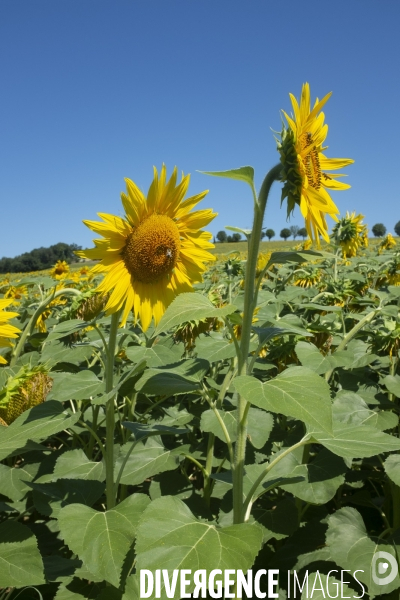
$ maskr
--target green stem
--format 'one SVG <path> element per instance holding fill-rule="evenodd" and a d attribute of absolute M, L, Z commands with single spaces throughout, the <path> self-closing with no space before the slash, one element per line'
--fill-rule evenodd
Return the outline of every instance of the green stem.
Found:
<path fill-rule="evenodd" d="M 212 433 L 208 433 L 208 441 L 206 458 L 205 473 L 207 473 L 207 478 L 205 479 L 203 497 L 206 504 L 208 507 L 210 504 L 210 498 L 212 490 L 212 480 L 210 477 L 212 471 L 214 452 L 215 435 Z"/>
<path fill-rule="evenodd" d="M 45 310 L 50 302 L 59 296 L 64 295 L 75 295 L 80 296 L 81 294 L 78 290 L 71 288 L 66 288 L 52 293 L 46 297 L 36 310 L 25 328 L 14 351 L 10 366 L 14 366 L 20 355 L 23 350 L 25 343 L 27 339 L 32 333 L 39 317 Z"/>
<path fill-rule="evenodd" d="M 238 374 L 243 375 L 247 374 L 252 322 L 256 299 L 255 278 L 260 241 L 264 215 L 270 189 L 274 181 L 279 180 L 282 166 L 278 164 L 271 169 L 265 177 L 261 187 L 258 199 L 254 206 L 254 218 L 252 232 L 249 238 L 248 247 L 248 256 L 245 275 L 244 306 L 241 338 L 240 343 L 240 352 L 238 358 Z M 244 469 L 247 435 L 247 417 L 249 406 L 245 399 L 239 395 L 237 413 L 237 440 L 235 446 L 235 457 L 232 471 L 233 479 L 233 498 L 234 524 L 243 523 L 243 485 Z"/>
<path fill-rule="evenodd" d="M 373 320 L 379 309 L 375 309 L 362 318 L 347 334 L 342 341 L 337 347 L 335 352 L 337 352 L 345 349 L 347 345 L 364 326 Z M 325 375 L 325 380 L 328 382 L 334 370 L 335 369 L 330 369 Z"/>
<path fill-rule="evenodd" d="M 106 474 L 106 498 L 107 510 L 112 509 L 115 505 L 114 465 L 114 441 L 115 417 L 114 396 L 107 401 L 106 408 L 106 441 L 105 452 Z M 105 377 L 105 391 L 107 395 L 113 389 L 114 375 L 114 363 L 117 333 L 120 315 L 121 310 L 112 315 L 108 345 L 108 352 L 105 348 L 107 359 Z"/>
<path fill-rule="evenodd" d="M 298 448 L 310 443 L 310 440 L 305 437 L 297 443 L 283 451 L 276 459 L 269 463 L 254 483 L 249 492 L 245 500 L 243 507 L 243 517 L 247 520 L 251 506 L 253 499 L 253 497 L 258 487 L 267 475 L 271 469 L 289 454 Z"/>

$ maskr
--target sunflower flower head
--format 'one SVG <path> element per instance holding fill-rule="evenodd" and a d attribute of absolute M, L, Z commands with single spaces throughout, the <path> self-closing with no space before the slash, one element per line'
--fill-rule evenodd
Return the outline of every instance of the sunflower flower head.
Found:
<path fill-rule="evenodd" d="M 204 197 L 208 191 L 184 199 L 189 185 L 190 175 L 183 176 L 178 184 L 176 167 L 168 181 L 165 164 L 159 174 L 154 167 L 154 177 L 146 197 L 133 181 L 126 179 L 127 193 L 120 194 L 125 212 L 124 217 L 101 213 L 102 222 L 83 221 L 89 228 L 101 235 L 102 239 L 94 240 L 95 248 L 76 252 L 77 256 L 101 261 L 91 271 L 95 273 L 105 273 L 105 277 L 97 288 L 98 292 L 110 294 L 106 307 L 106 314 L 112 314 L 123 308 L 121 324 L 125 324 L 131 310 L 140 321 L 143 331 L 147 330 L 152 320 L 157 324 L 174 297 L 183 292 L 193 291 L 193 283 L 202 281 L 202 273 L 207 269 L 205 264 L 216 259 L 207 250 L 214 247 L 210 241 L 212 234 L 200 230 L 217 215 L 211 209 L 191 211 Z"/>
<path fill-rule="evenodd" d="M 48 374 L 48 368 L 44 365 L 33 367 L 26 365 L 16 375 L 9 377 L 6 385 L 0 392 L 0 418 L 3 424 L 9 425 L 25 411 L 45 401 L 45 399 L 51 388 L 53 381 Z"/>
<path fill-rule="evenodd" d="M 50 270 L 50 275 L 54 278 L 58 280 L 64 279 L 69 273 L 69 266 L 67 262 L 59 260 L 59 262 L 58 260 L 51 271 Z"/>
<path fill-rule="evenodd" d="M 327 94 L 320 102 L 317 98 L 311 110 L 309 83 L 303 84 L 300 102 L 290 93 L 293 110 L 292 117 L 282 111 L 287 123 L 283 127 L 278 145 L 282 165 L 281 178 L 284 183 L 282 191 L 282 203 L 287 197 L 287 210 L 288 218 L 292 213 L 296 204 L 299 205 L 309 237 L 319 245 L 320 236 L 329 243 L 328 228 L 325 215 L 330 215 L 335 221 L 339 212 L 327 191 L 348 189 L 350 186 L 337 180 L 341 175 L 337 174 L 328 174 L 324 171 L 339 169 L 355 162 L 351 159 L 329 159 L 323 153 L 323 144 L 327 135 L 328 127 L 324 122 L 324 114 L 321 110 L 332 93 Z"/>
<path fill-rule="evenodd" d="M 362 223 L 364 216 L 360 214 L 356 216 L 355 212 L 351 213 L 347 212 L 345 217 L 341 218 L 333 228 L 331 237 L 334 242 L 342 248 L 343 258 L 350 258 L 356 256 L 357 250 L 361 247 L 365 247 L 368 243 L 368 230 L 366 225 Z"/>
<path fill-rule="evenodd" d="M 383 239 L 379 245 L 378 248 L 378 254 L 380 254 L 385 250 L 391 249 L 395 247 L 396 245 L 396 241 L 393 237 L 392 234 L 388 233 Z"/>
<path fill-rule="evenodd" d="M 12 325 L 8 322 L 13 318 L 18 317 L 18 313 L 4 310 L 8 306 L 13 303 L 13 298 L 9 299 L 0 299 L 0 348 L 5 347 L 11 348 L 12 344 L 10 340 L 18 337 L 20 330 L 16 327 Z M 6 364 L 6 360 L 0 355 L 0 364 Z"/>

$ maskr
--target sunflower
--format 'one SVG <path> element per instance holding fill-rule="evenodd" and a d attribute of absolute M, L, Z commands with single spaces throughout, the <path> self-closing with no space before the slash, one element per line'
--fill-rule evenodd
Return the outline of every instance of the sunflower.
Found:
<path fill-rule="evenodd" d="M 360 214 L 356 216 L 355 212 L 351 213 L 347 212 L 345 217 L 341 218 L 335 226 L 333 227 L 331 236 L 334 242 L 341 247 L 344 258 L 356 256 L 358 248 L 362 246 L 365 247 L 368 243 L 368 230 L 366 225 L 362 223 L 364 216 Z"/>
<path fill-rule="evenodd" d="M 50 271 L 50 275 L 54 278 L 58 280 L 64 279 L 69 273 L 69 266 L 67 262 L 59 260 L 54 266 L 52 270 Z"/>
<path fill-rule="evenodd" d="M 9 425 L 25 411 L 45 401 L 45 399 L 51 388 L 53 381 L 48 374 L 48 367 L 45 365 L 36 366 L 31 368 L 29 365 L 25 365 L 16 375 L 9 377 L 4 388 L 0 390 L 0 417 L 2 424 Z"/>
<path fill-rule="evenodd" d="M 10 286 L 5 294 L 4 298 L 10 298 L 12 299 L 14 304 L 18 304 L 23 298 L 23 297 L 28 295 L 28 291 L 26 286 L 22 285 L 23 286 Z"/>
<path fill-rule="evenodd" d="M 18 328 L 8 323 L 9 320 L 18 316 L 18 313 L 14 312 L 8 312 L 3 310 L 13 302 L 13 298 L 9 299 L 0 299 L 0 347 L 12 347 L 10 340 L 17 337 L 20 332 Z M 6 360 L 0 355 L 0 364 L 6 364 Z"/>
<path fill-rule="evenodd" d="M 394 248 L 396 245 L 396 241 L 390 233 L 388 233 L 383 239 L 379 245 L 378 248 L 378 254 L 380 254 L 385 250 Z"/>
<path fill-rule="evenodd" d="M 302 88 L 300 105 L 294 96 L 290 94 L 294 114 L 292 118 L 283 111 L 289 127 L 284 126 L 278 144 L 278 150 L 281 156 L 282 168 L 281 180 L 285 182 L 282 192 L 282 201 L 288 198 L 288 218 L 293 211 L 296 203 L 299 205 L 309 237 L 319 243 L 320 234 L 329 244 L 328 229 L 325 217 L 327 213 L 336 221 L 339 211 L 333 202 L 327 190 L 340 190 L 347 189 L 351 186 L 336 180 L 343 175 L 335 174 L 328 175 L 325 171 L 340 169 L 355 162 L 351 159 L 329 159 L 321 152 L 325 149 L 322 145 L 327 137 L 328 127 L 324 122 L 324 113 L 320 112 L 332 93 L 327 94 L 320 102 L 317 98 L 311 111 L 309 83 L 305 83 Z"/>
<path fill-rule="evenodd" d="M 190 180 L 190 175 L 183 176 L 178 185 L 176 166 L 168 182 L 165 164 L 159 174 L 154 167 L 154 178 L 146 197 L 133 181 L 126 179 L 127 194 L 122 193 L 121 197 L 125 212 L 125 218 L 99 213 L 104 222 L 83 221 L 90 228 L 105 239 L 94 240 L 95 248 L 77 252 L 78 256 L 102 261 L 91 270 L 96 273 L 105 272 L 105 277 L 96 290 L 102 293 L 111 293 L 106 306 L 106 314 L 114 313 L 124 307 L 121 323 L 125 324 L 130 311 L 134 311 L 135 317 L 140 319 L 143 331 L 147 330 L 153 317 L 156 325 L 176 295 L 194 290 L 191 284 L 202 281 L 202 273 L 206 270 L 205 263 L 216 259 L 206 250 L 215 247 L 209 241 L 212 235 L 199 229 L 208 224 L 216 215 L 211 209 L 190 212 L 204 197 L 208 191 L 184 199 Z"/>

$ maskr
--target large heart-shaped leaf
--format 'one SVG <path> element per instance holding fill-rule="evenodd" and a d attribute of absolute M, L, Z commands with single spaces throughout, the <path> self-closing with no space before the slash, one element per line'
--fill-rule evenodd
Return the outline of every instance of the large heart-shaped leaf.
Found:
<path fill-rule="evenodd" d="M 233 382 L 236 390 L 250 403 L 263 409 L 299 419 L 308 424 L 313 425 L 329 433 L 332 433 L 332 415 L 329 388 L 326 382 L 314 372 L 304 367 L 294 367 L 284 371 L 275 378 L 263 384 L 254 377 L 246 376 L 238 376 Z"/>
<path fill-rule="evenodd" d="M 167 569 L 172 577 L 172 570 L 177 569 L 205 570 L 210 571 L 214 569 L 241 569 L 246 572 L 251 567 L 261 546 L 263 536 L 261 528 L 256 524 L 249 523 L 220 528 L 214 524 L 197 520 L 186 505 L 176 497 L 165 496 L 153 501 L 144 512 L 139 524 L 136 543 L 137 559 L 137 570 L 146 569 L 154 572 L 157 569 Z M 166 598 L 166 592 L 162 582 L 161 589 L 161 598 Z M 172 597 L 180 598 L 179 588 Z M 193 587 L 188 586 L 188 593 Z"/>
<path fill-rule="evenodd" d="M 35 536 L 29 528 L 14 520 L 10 520 L 0 524 L 0 588 L 14 587 L 18 588 L 26 586 L 39 585 L 45 583 L 42 560 L 37 546 L 37 542 Z"/>
<path fill-rule="evenodd" d="M 105 512 L 99 512 L 82 504 L 72 504 L 63 508 L 59 514 L 59 523 L 62 536 L 69 547 L 83 562 L 85 567 L 96 576 L 99 576 L 118 588 L 120 584 L 121 571 L 126 556 L 134 540 L 139 519 L 150 500 L 145 494 L 133 494 L 115 508 Z"/>

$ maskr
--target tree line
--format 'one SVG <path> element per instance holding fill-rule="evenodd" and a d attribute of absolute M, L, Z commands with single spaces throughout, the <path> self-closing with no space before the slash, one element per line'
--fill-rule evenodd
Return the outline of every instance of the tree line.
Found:
<path fill-rule="evenodd" d="M 295 225 L 288 228 L 283 228 L 280 233 L 280 237 L 286 241 L 292 235 L 294 240 L 298 237 L 302 237 L 304 240 L 307 236 L 307 230 L 303 227 L 301 228 Z M 239 232 L 232 235 L 227 235 L 225 231 L 222 230 L 217 233 L 216 238 L 217 241 L 222 243 L 231 242 L 237 242 L 241 241 L 242 237 Z M 269 241 L 276 236 L 275 230 L 269 228 L 261 232 L 261 239 L 267 237 Z"/>
<path fill-rule="evenodd" d="M 280 232 L 280 237 L 286 241 L 290 237 L 292 236 L 294 240 L 298 237 L 302 237 L 303 241 L 307 236 L 307 231 L 305 227 L 300 228 L 295 225 L 288 228 L 283 228 Z M 228 236 L 224 230 L 217 232 L 216 239 L 217 241 L 222 243 L 237 242 L 241 241 L 242 237 L 238 232 Z M 372 227 L 372 232 L 375 237 L 382 237 L 386 235 L 387 230 L 384 224 L 378 223 Z M 269 241 L 277 235 L 273 229 L 267 229 L 261 232 L 261 239 L 267 237 Z M 394 230 L 397 236 L 400 236 L 400 221 L 398 221 L 394 227 Z"/>
<path fill-rule="evenodd" d="M 14 257 L 15 258 L 4 257 L 0 259 L 0 273 L 32 272 L 51 268 L 58 260 L 63 260 L 69 263 L 79 260 L 74 253 L 75 250 L 80 250 L 82 247 L 75 244 L 68 244 L 59 242 L 46 248 L 41 247 Z"/>

